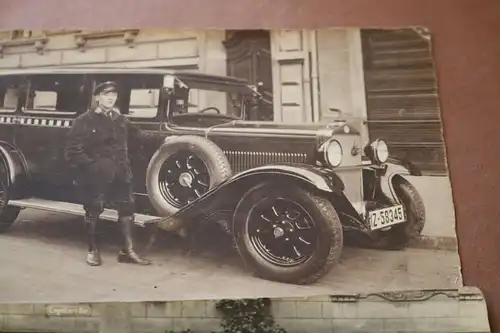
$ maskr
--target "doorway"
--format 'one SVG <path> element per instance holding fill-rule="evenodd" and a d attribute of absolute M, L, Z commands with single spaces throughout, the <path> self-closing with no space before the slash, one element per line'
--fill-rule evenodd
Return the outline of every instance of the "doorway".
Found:
<path fill-rule="evenodd" d="M 226 38 L 223 43 L 226 50 L 227 58 L 227 75 L 247 80 L 252 85 L 260 85 L 260 91 L 264 94 L 263 108 L 259 110 L 258 114 L 251 115 L 251 120 L 273 121 L 273 90 L 270 31 L 265 30 L 226 30 Z"/>

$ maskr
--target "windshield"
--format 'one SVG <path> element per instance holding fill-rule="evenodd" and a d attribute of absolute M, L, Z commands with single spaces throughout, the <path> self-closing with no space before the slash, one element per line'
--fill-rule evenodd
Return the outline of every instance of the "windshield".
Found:
<path fill-rule="evenodd" d="M 239 118 L 244 118 L 246 111 L 245 97 L 240 94 L 231 93 L 198 89 L 190 89 L 187 96 L 182 96 L 176 95 L 176 106 L 175 104 L 174 114 L 194 113 L 213 114 L 227 115 Z"/>
<path fill-rule="evenodd" d="M 240 120 L 251 119 L 255 108 L 253 91 L 250 87 L 246 86 L 196 82 L 189 82 L 177 80 L 174 96 L 173 104 L 170 109 L 172 123 L 178 125 L 187 125 L 187 123 L 196 122 L 197 126 L 202 125 L 205 123 L 209 126 L 219 123 L 229 122 L 235 120 Z"/>

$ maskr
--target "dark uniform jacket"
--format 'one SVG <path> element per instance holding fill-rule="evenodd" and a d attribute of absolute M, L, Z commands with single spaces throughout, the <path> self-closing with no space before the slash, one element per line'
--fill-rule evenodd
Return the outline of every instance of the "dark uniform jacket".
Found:
<path fill-rule="evenodd" d="M 128 140 L 138 140 L 141 135 L 141 130 L 135 126 L 124 116 L 115 109 L 114 120 L 103 113 L 97 113 L 93 110 L 89 110 L 76 118 L 69 135 L 64 154 L 65 158 L 72 170 L 76 173 L 75 177 L 77 181 L 86 183 L 91 182 L 104 182 L 108 183 L 116 179 L 125 182 L 132 182 L 132 174 L 128 153 Z"/>

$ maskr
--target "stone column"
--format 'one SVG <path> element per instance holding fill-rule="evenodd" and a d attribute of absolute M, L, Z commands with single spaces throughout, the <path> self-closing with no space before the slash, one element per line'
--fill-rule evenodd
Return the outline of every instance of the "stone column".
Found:
<path fill-rule="evenodd" d="M 316 63 L 318 74 L 319 95 L 318 118 L 319 121 L 327 121 L 338 116 L 335 112 L 330 111 L 330 109 L 337 109 L 341 110 L 343 115 L 357 117 L 366 120 L 367 116 L 366 97 L 365 92 L 362 49 L 360 33 L 360 29 L 336 28 L 338 29 L 322 29 L 316 31 L 316 42 L 317 54 Z M 368 135 L 366 126 L 362 126 L 360 129 L 364 139 Z"/>

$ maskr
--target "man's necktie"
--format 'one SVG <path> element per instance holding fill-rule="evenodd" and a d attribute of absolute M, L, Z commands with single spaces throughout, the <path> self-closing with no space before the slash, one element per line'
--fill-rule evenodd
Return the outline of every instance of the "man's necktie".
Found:
<path fill-rule="evenodd" d="M 106 116 L 110 118 L 112 121 L 114 117 L 113 116 L 113 111 L 111 110 L 109 111 L 107 111 Z"/>

